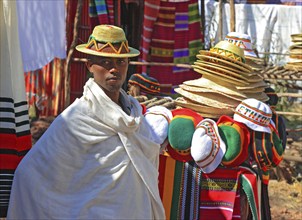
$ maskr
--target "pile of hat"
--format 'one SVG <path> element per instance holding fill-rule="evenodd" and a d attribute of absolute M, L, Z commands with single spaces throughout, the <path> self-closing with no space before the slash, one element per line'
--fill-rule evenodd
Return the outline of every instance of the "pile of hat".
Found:
<path fill-rule="evenodd" d="M 192 66 L 196 72 L 202 74 L 201 78 L 194 80 L 185 81 L 174 91 L 182 96 L 175 100 L 176 104 L 181 107 L 190 108 L 199 113 L 203 116 L 215 119 L 219 118 L 223 114 L 232 116 L 237 105 L 243 100 L 249 98 L 255 98 L 261 101 L 267 101 L 268 97 L 264 91 L 268 86 L 264 81 L 262 77 L 258 75 L 256 70 L 259 70 L 260 66 L 252 60 L 259 59 L 253 51 L 251 41 L 248 35 L 232 32 L 227 35 L 225 40 L 219 42 L 208 51 L 204 50 L 199 51 L 196 62 Z"/>
<path fill-rule="evenodd" d="M 302 33 L 298 34 L 292 34 L 291 36 L 291 40 L 292 44 L 289 48 L 290 60 L 285 66 L 286 69 L 301 71 L 302 71 Z"/>

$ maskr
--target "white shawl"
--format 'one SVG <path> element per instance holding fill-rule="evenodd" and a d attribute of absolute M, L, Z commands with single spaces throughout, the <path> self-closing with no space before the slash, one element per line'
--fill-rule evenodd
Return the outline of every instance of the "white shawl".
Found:
<path fill-rule="evenodd" d="M 127 115 L 117 104 L 110 100 L 96 83 L 91 79 L 85 84 L 83 96 L 77 100 L 60 115 L 56 119 L 46 132 L 20 163 L 15 174 L 7 219 L 110 219 L 165 219 L 164 210 L 159 194 L 158 185 L 158 172 L 159 150 L 160 146 L 151 141 L 151 133 L 142 114 L 141 104 L 121 90 L 123 102 L 128 102 L 131 109 L 131 116 Z"/>

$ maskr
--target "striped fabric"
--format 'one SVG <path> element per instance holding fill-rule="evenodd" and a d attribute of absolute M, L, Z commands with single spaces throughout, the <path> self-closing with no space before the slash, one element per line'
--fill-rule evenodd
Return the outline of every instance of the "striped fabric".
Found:
<path fill-rule="evenodd" d="M 28 107 L 25 96 L 25 91 L 22 62 L 18 34 L 18 26 L 16 10 L 16 1 L 4 0 L 0 2 L 0 41 L 1 39 L 0 46 L 0 102 L 0 217 L 6 217 L 11 188 L 15 170 L 21 160 L 31 147 L 31 137 L 29 127 Z"/>
<path fill-rule="evenodd" d="M 141 61 L 149 61 L 148 57 L 149 55 L 150 44 L 152 35 L 154 28 L 154 23 L 156 20 L 159 10 L 160 0 L 146 0 L 144 3 L 144 10 L 143 27 L 141 41 L 142 43 L 140 48 L 141 54 L 141 58 L 140 56 Z M 142 69 L 142 73 L 147 73 L 147 67 L 143 65 Z"/>
<path fill-rule="evenodd" d="M 90 0 L 89 3 L 89 14 L 91 25 L 92 28 L 100 24 L 113 24 L 114 22 L 114 17 L 113 4 L 114 4 L 113 0 Z"/>
<path fill-rule="evenodd" d="M 163 1 L 156 1 L 156 7 L 152 7 L 159 13 L 153 13 L 152 16 L 148 16 L 148 20 L 144 18 L 144 28 L 142 46 L 142 61 L 180 64 L 188 64 L 193 63 L 196 59 L 196 55 L 201 48 L 202 50 L 202 39 L 200 18 L 198 8 L 198 0 L 172 1 Z M 162 84 L 180 85 L 183 81 L 199 78 L 199 74 L 189 69 L 170 66 L 151 66 L 148 73 L 151 76 L 157 79 Z M 155 4 L 154 1 L 146 1 L 149 2 Z M 148 33 L 145 29 L 145 27 L 148 27 Z M 149 22 L 151 18 L 153 22 Z M 145 67 L 142 71 L 146 71 Z"/>
<path fill-rule="evenodd" d="M 25 77 L 26 93 L 30 111 L 30 117 L 47 116 L 55 116 L 59 114 L 63 110 L 64 106 L 64 90 L 63 92 L 64 85 L 64 81 L 61 75 L 64 69 L 64 61 L 60 59 L 56 58 L 54 60 L 40 69 L 35 71 L 25 72 L 24 75 Z"/>
<path fill-rule="evenodd" d="M 242 219 L 241 212 L 241 199 L 243 195 L 241 193 L 243 188 L 244 195 L 248 198 L 249 207 L 252 211 L 254 219 L 259 219 L 260 215 L 260 201 L 259 192 L 261 188 L 259 184 L 258 177 L 252 169 L 244 167 L 228 168 L 218 167 L 215 171 L 209 174 L 204 174 L 198 166 L 192 161 L 184 163 L 176 160 L 166 155 L 160 155 L 159 174 L 159 185 L 160 195 L 164 205 L 167 219 L 211 219 L 220 220 L 235 219 Z"/>

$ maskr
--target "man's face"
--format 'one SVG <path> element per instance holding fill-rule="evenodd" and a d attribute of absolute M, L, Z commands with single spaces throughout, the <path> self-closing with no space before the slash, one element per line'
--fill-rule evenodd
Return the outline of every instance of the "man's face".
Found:
<path fill-rule="evenodd" d="M 102 87 L 104 91 L 107 95 L 111 93 L 118 93 L 123 84 L 126 79 L 128 68 L 129 62 L 128 58 L 114 58 L 95 56 L 91 56 L 87 64 L 88 70 L 93 74 L 95 82 L 100 86 Z"/>

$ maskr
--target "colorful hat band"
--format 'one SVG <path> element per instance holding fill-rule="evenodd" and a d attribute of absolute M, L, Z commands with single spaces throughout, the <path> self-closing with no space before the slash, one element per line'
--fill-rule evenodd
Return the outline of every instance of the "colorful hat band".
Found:
<path fill-rule="evenodd" d="M 241 38 L 237 37 L 233 37 L 227 36 L 225 39 L 229 42 L 244 49 L 246 51 L 252 52 L 253 51 L 252 48 L 252 44 L 250 40 L 248 39 Z"/>
<path fill-rule="evenodd" d="M 108 53 L 113 54 L 111 53 L 120 54 L 129 53 L 130 51 L 128 45 L 128 41 L 116 42 L 101 42 L 96 40 L 94 36 L 91 35 L 86 46 L 87 50 L 88 49 L 94 50 L 99 52 Z"/>
<path fill-rule="evenodd" d="M 157 94 L 160 93 L 160 84 L 158 82 L 152 81 L 144 77 L 140 74 L 133 74 L 129 80 L 128 82 L 131 83 L 135 84 L 139 86 L 144 90 L 153 94 Z"/>
<path fill-rule="evenodd" d="M 244 63 L 246 63 L 246 62 L 245 58 L 242 57 L 230 51 L 223 49 L 217 48 L 213 47 L 215 48 L 211 48 L 210 51 L 211 52 L 221 55 L 225 56 L 234 60 L 237 61 Z"/>
<path fill-rule="evenodd" d="M 201 168 L 205 168 L 206 167 L 214 161 L 219 151 L 220 141 L 217 137 L 218 137 L 218 135 L 209 122 L 204 122 L 204 124 L 198 126 L 196 129 L 201 128 L 203 128 L 204 129 L 206 134 L 211 137 L 212 141 L 212 144 L 210 154 L 209 152 L 208 156 L 201 160 L 196 161 Z"/>
<path fill-rule="evenodd" d="M 269 126 L 270 121 L 272 116 L 272 114 L 268 114 L 256 108 L 254 108 L 250 106 L 245 103 L 240 103 L 237 108 L 235 114 L 237 114 L 249 121 L 255 124 L 265 127 Z"/>

